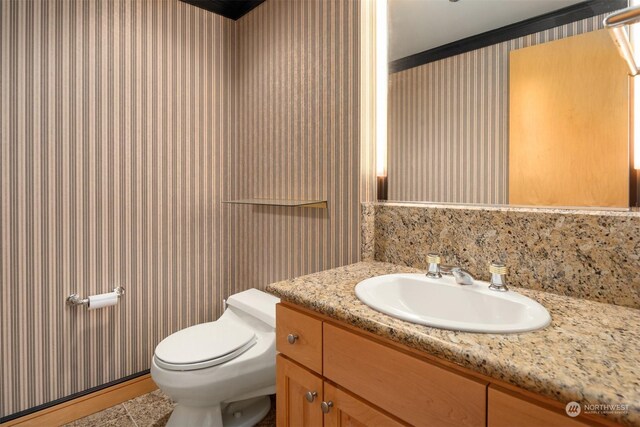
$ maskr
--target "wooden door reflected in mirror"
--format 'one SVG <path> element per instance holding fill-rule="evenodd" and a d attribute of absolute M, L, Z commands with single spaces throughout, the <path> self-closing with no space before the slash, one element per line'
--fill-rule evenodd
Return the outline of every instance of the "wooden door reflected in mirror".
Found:
<path fill-rule="evenodd" d="M 599 30 L 510 52 L 509 158 L 509 204 L 516 205 L 609 207 L 629 207 L 629 108 L 630 80 L 625 63 L 619 55 L 606 30 Z"/>

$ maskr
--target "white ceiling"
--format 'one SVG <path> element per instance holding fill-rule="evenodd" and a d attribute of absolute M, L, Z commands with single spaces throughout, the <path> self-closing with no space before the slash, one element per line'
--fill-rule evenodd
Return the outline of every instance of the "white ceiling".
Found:
<path fill-rule="evenodd" d="M 575 4 L 585 0 L 460 0 L 454 3 L 447 0 L 389 0 L 389 60 L 395 60 L 477 34 L 498 28 Z"/>

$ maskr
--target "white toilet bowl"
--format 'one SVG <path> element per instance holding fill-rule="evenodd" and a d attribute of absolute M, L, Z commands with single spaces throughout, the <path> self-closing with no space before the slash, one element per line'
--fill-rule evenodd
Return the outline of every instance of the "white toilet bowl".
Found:
<path fill-rule="evenodd" d="M 275 307 L 280 299 L 256 289 L 251 289 L 231 296 L 227 300 L 227 309 L 217 321 L 196 325 L 177 332 L 164 339 L 156 348 L 151 367 L 151 375 L 157 386 L 177 403 L 168 423 L 169 427 L 208 426 L 220 427 L 239 426 L 252 426 L 263 418 L 270 409 L 269 395 L 275 393 Z"/>

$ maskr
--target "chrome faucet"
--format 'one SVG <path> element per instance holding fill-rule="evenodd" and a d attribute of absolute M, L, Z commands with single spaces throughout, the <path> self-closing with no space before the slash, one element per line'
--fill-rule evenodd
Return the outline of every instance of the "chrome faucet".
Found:
<path fill-rule="evenodd" d="M 472 275 L 467 271 L 459 267 L 451 266 L 441 266 L 440 270 L 441 270 L 442 274 L 449 275 L 453 276 L 457 284 L 462 285 L 471 285 L 474 283 L 474 279 Z"/>
<path fill-rule="evenodd" d="M 437 254 L 428 254 L 427 259 L 429 264 L 428 271 L 426 275 L 430 278 L 441 278 L 443 274 L 446 275 L 452 275 L 457 283 L 461 285 L 472 285 L 474 281 L 473 276 L 467 271 L 459 267 L 440 265 L 441 257 Z"/>
<path fill-rule="evenodd" d="M 508 291 L 508 289 L 505 277 L 507 273 L 507 267 L 502 263 L 496 262 L 492 262 L 489 268 L 491 275 L 491 280 L 490 284 L 489 289 L 497 291 L 504 292 Z"/>

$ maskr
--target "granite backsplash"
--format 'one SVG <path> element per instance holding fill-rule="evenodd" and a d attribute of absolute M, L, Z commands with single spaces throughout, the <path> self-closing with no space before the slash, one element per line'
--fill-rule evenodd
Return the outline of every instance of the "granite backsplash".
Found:
<path fill-rule="evenodd" d="M 425 269 L 427 253 L 440 253 L 445 264 L 462 266 L 480 280 L 489 280 L 488 266 L 491 261 L 498 260 L 505 262 L 509 269 L 508 283 L 517 286 L 640 309 L 640 212 L 561 210 L 500 207 L 461 206 L 377 202 L 362 204 L 362 259 L 385 262 Z"/>

